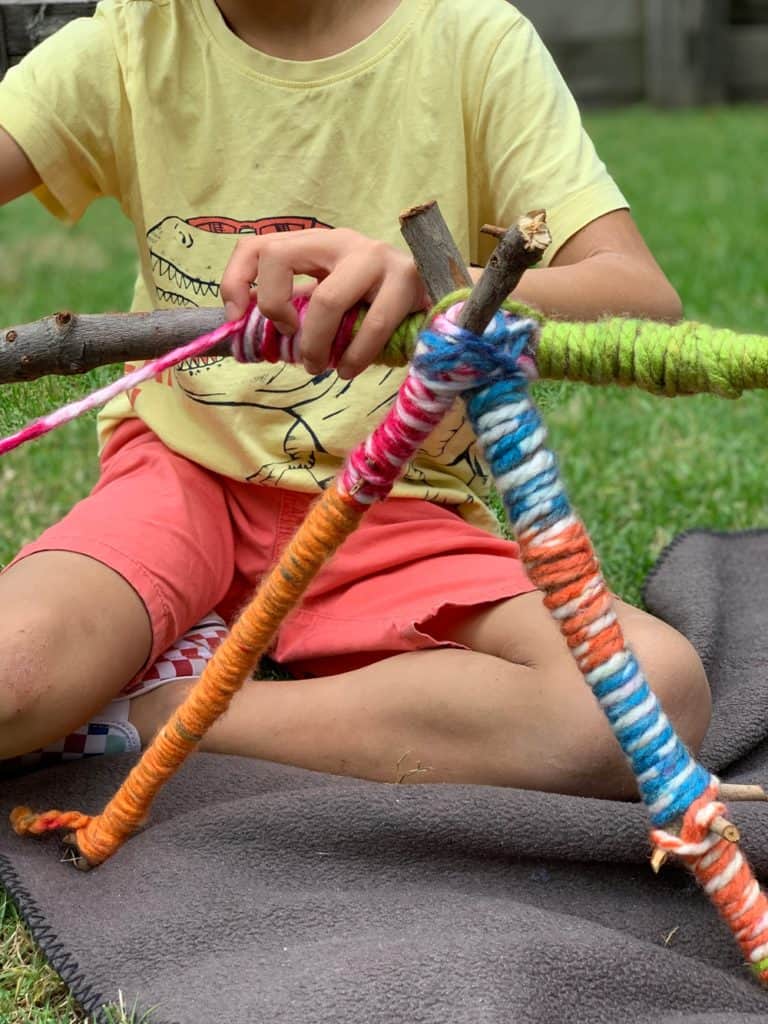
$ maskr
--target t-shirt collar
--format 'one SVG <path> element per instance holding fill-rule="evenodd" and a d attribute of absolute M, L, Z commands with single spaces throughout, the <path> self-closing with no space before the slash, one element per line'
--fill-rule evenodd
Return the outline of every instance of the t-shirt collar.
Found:
<path fill-rule="evenodd" d="M 227 25 L 214 0 L 193 0 L 206 30 L 231 61 L 252 74 L 284 84 L 304 87 L 328 84 L 334 80 L 358 73 L 376 62 L 397 46 L 408 33 L 420 9 L 433 0 L 402 0 L 389 17 L 370 35 L 349 49 L 325 58 L 306 61 L 287 60 L 269 55 L 257 50 L 236 36 Z"/>

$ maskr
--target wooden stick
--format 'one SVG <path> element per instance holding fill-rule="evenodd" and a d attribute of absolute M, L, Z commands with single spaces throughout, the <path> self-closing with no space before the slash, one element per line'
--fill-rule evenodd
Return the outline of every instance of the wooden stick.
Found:
<path fill-rule="evenodd" d="M 663 866 L 667 863 L 669 856 L 668 852 L 658 847 L 654 847 L 650 860 L 650 865 L 655 875 L 658 874 Z"/>
<path fill-rule="evenodd" d="M 751 801 L 768 801 L 768 793 L 759 785 L 721 783 L 719 787 L 719 797 L 726 802 Z"/>
<path fill-rule="evenodd" d="M 496 225 L 488 224 L 484 224 L 480 229 L 481 234 L 485 234 L 496 238 L 501 239 L 506 232 L 505 228 Z"/>
<path fill-rule="evenodd" d="M 67 375 L 80 374 L 99 366 L 156 358 L 172 349 L 216 328 L 224 322 L 224 309 L 160 310 L 144 313 L 102 314 L 78 315 L 67 312 L 61 312 L 29 324 L 12 327 L 0 333 L 0 383 L 30 381 L 46 375 Z M 224 341 L 208 354 L 230 354 L 229 341 Z"/>
<path fill-rule="evenodd" d="M 714 832 L 730 843 L 735 843 L 739 842 L 741 837 L 739 830 L 735 825 L 722 816 L 718 816 L 712 822 L 709 829 Z"/>
<path fill-rule="evenodd" d="M 711 824 L 710 830 L 729 842 L 736 843 L 740 841 L 741 837 L 739 830 L 735 825 L 722 816 L 717 816 Z M 650 865 L 654 874 L 658 874 L 661 869 L 667 862 L 670 856 L 668 852 L 658 847 L 654 847 L 650 859 Z M 676 834 L 680 830 L 677 822 L 674 826 L 669 826 L 667 830 Z M 759 787 L 743 787 L 747 788 L 761 788 Z"/>
<path fill-rule="evenodd" d="M 399 217 L 401 233 L 411 250 L 417 267 L 428 290 L 433 303 L 451 292 L 464 287 L 472 287 L 473 281 L 451 234 L 446 225 L 436 200 L 410 208 L 403 212 Z"/>
<path fill-rule="evenodd" d="M 524 273 L 538 262 L 552 239 L 547 225 L 545 211 L 539 210 L 525 215 L 501 238 L 460 317 L 460 325 L 476 334 L 481 334 L 501 304 L 516 287 Z"/>
<path fill-rule="evenodd" d="M 505 232 L 480 280 L 475 286 L 462 311 L 461 325 L 476 333 L 481 333 L 504 299 L 515 287 L 525 270 L 540 258 L 543 242 L 548 236 L 543 211 L 525 217 L 513 228 Z M 451 290 L 456 278 L 456 265 L 464 268 L 449 232 L 435 202 L 407 211 L 401 218 L 401 227 L 430 293 L 436 302 Z M 732 843 L 740 840 L 738 828 L 722 816 L 712 822 L 711 830 Z M 655 847 L 651 856 L 651 869 L 657 874 L 669 858 L 668 852 Z M 668 825 L 668 832 L 679 833 L 680 822 Z M 438 255 L 434 260 L 425 250 L 430 245 Z M 423 217 L 427 225 L 422 229 L 418 222 Z M 493 228 L 491 233 L 497 234 L 500 229 Z"/>
<path fill-rule="evenodd" d="M 514 289 L 525 271 L 539 260 L 550 239 L 544 211 L 536 211 L 522 217 L 514 227 L 506 231 L 462 310 L 459 325 L 477 334 L 481 334 L 502 303 Z M 400 216 L 401 230 L 433 300 L 437 301 L 455 289 L 457 280 L 472 280 L 436 202 L 411 208 Z M 422 227 L 421 221 L 426 221 L 426 228 Z"/>

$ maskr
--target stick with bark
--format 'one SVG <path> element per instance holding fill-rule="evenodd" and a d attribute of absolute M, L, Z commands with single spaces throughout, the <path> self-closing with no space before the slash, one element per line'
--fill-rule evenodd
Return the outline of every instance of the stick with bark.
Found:
<path fill-rule="evenodd" d="M 543 250 L 542 241 L 547 236 L 544 212 L 538 211 L 524 219 L 514 228 L 502 233 L 496 226 L 486 226 L 486 233 L 496 235 L 500 240 L 481 279 L 473 290 L 462 311 L 459 324 L 476 333 L 481 333 L 489 322 L 504 299 L 516 286 L 525 270 L 539 260 Z M 401 216 L 403 233 L 412 249 L 414 257 L 434 302 L 448 293 L 461 277 L 461 269 L 468 278 L 468 270 L 464 267 L 448 228 L 435 203 L 412 208 Z M 731 842 L 739 842 L 738 828 L 722 816 L 712 823 L 711 830 Z M 657 873 L 667 858 L 665 851 L 655 849 L 651 859 L 653 870 Z M 750 799 L 763 799 L 758 787 L 749 787 Z M 664 827 L 670 832 L 677 832 L 681 824 L 679 820 Z M 414 226 L 414 220 L 425 218 L 427 223 Z"/>
<path fill-rule="evenodd" d="M 13 326 L 0 331 L 0 384 L 29 382 L 47 375 L 78 375 L 103 365 L 139 362 L 156 358 L 217 328 L 226 321 L 222 308 L 190 310 L 160 310 L 139 313 L 87 314 L 60 312 L 29 324 Z M 472 285 L 472 280 L 450 234 L 441 233 L 438 222 L 443 219 L 434 202 L 404 212 L 401 218 L 403 233 L 418 255 L 417 264 L 436 295 L 442 296 L 459 287 Z M 484 298 L 477 306 L 490 308 L 506 286 L 504 266 L 528 267 L 549 243 L 543 214 L 537 213 L 524 217 L 510 235 L 510 239 L 495 253 L 481 279 Z M 224 341 L 208 351 L 210 355 L 230 355 L 229 341 Z M 499 275 L 500 289 L 490 284 Z"/>
<path fill-rule="evenodd" d="M 68 312 L 61 312 L 29 324 L 15 326 L 0 332 L 0 383 L 27 382 L 48 375 L 74 375 L 84 373 L 99 366 L 154 359 L 220 326 L 225 320 L 223 309 L 159 310 L 145 313 L 93 314 L 80 315 Z M 229 355 L 229 341 L 224 341 L 209 354 Z"/>

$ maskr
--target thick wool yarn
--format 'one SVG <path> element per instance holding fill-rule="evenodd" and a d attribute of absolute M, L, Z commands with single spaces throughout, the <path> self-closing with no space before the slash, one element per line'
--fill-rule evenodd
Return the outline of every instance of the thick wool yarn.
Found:
<path fill-rule="evenodd" d="M 382 424 L 350 454 L 336 484 L 320 497 L 277 565 L 213 656 L 189 697 L 160 732 L 102 814 L 92 818 L 73 811 L 36 815 L 25 807 L 14 810 L 11 823 L 20 834 L 72 829 L 81 867 L 103 863 L 145 820 L 154 796 L 198 743 L 254 668 L 287 614 L 295 607 L 320 566 L 355 528 L 368 506 L 387 496 L 400 472 L 459 395 L 463 397 L 519 543 L 524 564 L 568 644 L 582 674 L 604 712 L 630 764 L 653 825 L 652 842 L 663 849 L 676 852 L 691 869 L 733 931 L 759 979 L 768 983 L 768 903 L 739 848 L 711 833 L 709 825 L 726 810 L 717 799 L 718 783 L 687 751 L 660 706 L 624 639 L 587 532 L 568 502 L 554 454 L 546 447 L 546 429 L 527 392 L 541 327 L 537 317 L 501 311 L 481 337 L 455 326 L 459 307 L 451 295 L 438 306 L 419 335 L 407 375 L 394 404 Z M 297 358 L 298 344 L 279 337 L 255 308 L 230 329 L 239 358 Z M 354 319 L 349 315 L 334 349 L 337 360 L 354 331 Z M 620 328 L 619 353 L 625 349 L 624 331 L 637 337 L 636 327 Z M 682 820 L 679 834 L 663 829 Z"/>
<path fill-rule="evenodd" d="M 709 392 L 734 399 L 747 389 L 768 387 L 768 339 L 758 335 L 746 335 L 694 322 L 671 325 L 625 318 L 611 318 L 593 323 L 546 321 L 538 313 L 510 302 L 504 309 L 537 318 L 543 325 L 536 367 L 542 378 L 565 379 L 596 385 L 613 384 L 630 385 L 668 397 Z M 20 430 L 0 440 L 0 456 L 92 410 L 185 359 L 201 355 L 230 337 L 233 357 L 242 362 L 298 362 L 302 327 L 294 336 L 284 336 L 253 304 L 241 319 L 226 324 L 157 359 L 152 360 L 118 380 L 32 422 Z M 383 365 L 404 366 L 411 360 L 425 316 L 416 313 L 403 321 L 376 360 Z M 335 367 L 364 317 L 365 307 L 356 307 L 344 317 L 332 346 L 330 366 Z M 293 301 L 302 325 L 309 300 L 301 296 Z"/>

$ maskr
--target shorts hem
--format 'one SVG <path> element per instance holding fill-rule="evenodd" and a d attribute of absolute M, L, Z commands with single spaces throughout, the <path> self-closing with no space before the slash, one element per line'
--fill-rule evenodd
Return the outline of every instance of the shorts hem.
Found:
<path fill-rule="evenodd" d="M 482 592 L 474 591 L 465 596 L 453 592 L 435 603 L 426 604 L 423 610 L 411 608 L 407 617 L 392 620 L 387 627 L 375 618 L 340 618 L 313 611 L 299 609 L 291 615 L 285 642 L 281 643 L 280 634 L 271 657 L 290 672 L 314 676 L 339 674 L 361 668 L 395 655 L 422 650 L 452 649 L 469 650 L 464 644 L 438 637 L 430 632 L 430 625 L 445 611 L 452 608 L 469 610 L 491 605 L 536 591 L 536 586 L 526 579 L 486 586 Z M 301 650 L 291 654 L 291 638 L 298 630 L 301 636 Z M 329 644 L 329 626 L 340 639 L 337 645 Z M 349 650 L 349 636 L 355 637 L 355 652 Z M 319 635 L 319 641 L 313 646 L 313 634 Z M 366 622 L 370 623 L 369 629 L 363 628 Z"/>

